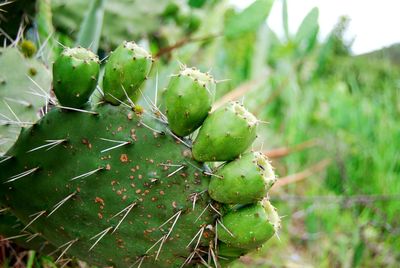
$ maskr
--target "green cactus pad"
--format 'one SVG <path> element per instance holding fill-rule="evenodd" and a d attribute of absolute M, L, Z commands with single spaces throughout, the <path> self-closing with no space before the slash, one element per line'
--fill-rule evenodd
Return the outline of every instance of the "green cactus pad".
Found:
<path fill-rule="evenodd" d="M 69 254 L 98 265 L 107 266 L 128 267 L 134 263 L 143 259 L 142 267 L 172 267 L 181 265 L 190 253 L 196 243 L 186 247 L 201 229 L 205 230 L 198 248 L 207 246 L 212 236 L 204 227 L 213 222 L 213 211 L 206 206 L 211 201 L 206 192 L 208 180 L 199 170 L 200 166 L 191 159 L 190 150 L 183 144 L 164 134 L 165 126 L 154 119 L 149 119 L 144 115 L 137 115 L 123 106 L 104 105 L 98 108 L 95 114 L 64 111 L 56 109 L 47 114 L 44 118 L 31 128 L 23 131 L 15 145 L 8 153 L 12 158 L 0 164 L 0 199 L 26 224 L 33 219 L 29 216 L 43 211 L 43 215 L 31 224 L 31 228 L 40 233 L 57 247 L 70 243 Z M 159 261 L 155 261 L 158 249 L 163 244 L 158 257 Z M 168 238 L 163 239 L 169 233 Z"/>
<path fill-rule="evenodd" d="M 21 231 L 25 225 L 18 219 L 8 210 L 0 212 L 0 236 L 3 236 L 3 238 L 7 238 L 14 242 L 18 245 L 24 248 L 29 249 L 33 249 L 38 252 L 48 254 L 52 252 L 55 248 L 47 241 L 41 236 L 33 232 L 28 228 L 22 232 Z M 1 211 L 5 209 L 0 208 Z"/>
<path fill-rule="evenodd" d="M 211 109 L 212 104 L 215 93 L 215 81 L 212 76 L 207 73 L 203 73 L 194 68 L 184 68 L 176 75 L 172 76 L 168 86 L 164 92 L 164 100 L 166 108 L 166 112 L 170 128 L 173 132 L 179 136 L 187 136 L 200 126 L 203 122 Z"/>
<path fill-rule="evenodd" d="M 226 161 L 233 160 L 247 149 L 256 138 L 257 119 L 243 107 L 243 106 L 236 102 L 231 102 L 226 105 L 213 112 L 213 113 L 206 118 L 193 145 L 193 155 L 195 159 L 202 162 L 211 161 Z"/>
<path fill-rule="evenodd" d="M 125 42 L 119 46 L 116 50 L 111 53 L 105 67 L 105 71 L 103 83 L 103 89 L 105 96 L 104 95 L 105 100 L 115 105 L 119 105 L 123 101 L 127 100 L 127 96 L 135 102 L 140 95 L 139 89 L 145 80 L 151 68 L 152 62 L 152 57 L 147 51 L 133 42 Z"/>
<path fill-rule="evenodd" d="M 100 68 L 99 58 L 93 52 L 81 47 L 76 48 L 66 48 L 53 64 L 53 88 L 56 96 L 62 106 L 77 108 L 81 108 L 88 101 L 90 96 L 96 87 Z"/>
<path fill-rule="evenodd" d="M 251 152 L 243 155 L 239 158 L 227 164 L 217 171 L 217 176 L 213 176 L 210 182 L 208 191 L 211 197 L 218 202 L 230 204 L 246 204 L 255 202 L 262 199 L 266 196 L 267 192 L 272 186 L 276 180 L 276 177 L 268 160 L 261 152 Z"/>
<path fill-rule="evenodd" d="M 45 66 L 35 59 L 26 58 L 20 53 L 16 47 L 0 48 L 0 156 L 6 152 L 12 145 L 17 138 L 19 134 L 21 127 L 26 127 L 39 119 L 39 111 L 48 101 L 44 95 L 50 93 L 51 83 L 51 73 L 47 70 Z"/>
<path fill-rule="evenodd" d="M 217 225 L 218 231 L 218 239 L 230 246 L 246 249 L 253 249 L 259 247 L 268 240 L 276 233 L 280 226 L 280 219 L 274 207 L 268 201 L 264 200 L 263 202 L 258 202 L 258 203 L 242 207 L 236 210 L 231 211 L 222 217 L 221 222 Z"/>

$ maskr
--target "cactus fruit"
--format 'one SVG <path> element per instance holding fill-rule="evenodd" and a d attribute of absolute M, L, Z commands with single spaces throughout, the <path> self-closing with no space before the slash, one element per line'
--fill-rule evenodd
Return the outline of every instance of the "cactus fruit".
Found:
<path fill-rule="evenodd" d="M 222 265 L 259 246 L 273 235 L 279 226 L 279 218 L 268 201 L 257 202 L 269 187 L 269 179 L 275 178 L 265 159 L 255 153 L 244 153 L 254 139 L 257 120 L 238 104 L 232 103 L 206 117 L 197 139 L 203 139 L 208 132 L 212 138 L 208 147 L 219 146 L 205 161 L 195 158 L 190 138 L 181 138 L 172 131 L 164 115 L 155 106 L 148 110 L 141 108 L 129 100 L 118 105 L 102 102 L 93 107 L 69 111 L 56 106 L 30 128 L 22 130 L 17 141 L 0 162 L 0 201 L 9 208 L 23 223 L 49 241 L 57 249 L 59 261 L 66 254 L 100 266 L 129 267 L 133 266 L 150 267 L 170 267 L 195 266 L 208 258 L 217 266 Z M 242 184 L 244 193 L 253 192 L 252 204 L 240 205 L 241 199 L 228 200 L 231 205 L 220 203 L 209 195 L 209 179 L 225 177 L 221 182 L 232 183 L 236 178 L 228 178 L 235 170 L 234 165 L 245 170 L 250 181 L 261 180 L 262 187 Z M 230 160 L 242 154 L 241 158 L 215 171 L 205 162 L 224 159 Z M 141 74 L 125 73 L 123 78 L 114 78 L 116 83 L 121 84 L 144 73 L 136 69 Z M 116 65 L 128 62 L 121 55 L 109 61 Z M 191 83 L 194 89 L 184 82 L 187 91 L 198 90 L 196 83 Z M 233 142 L 242 143 L 233 150 L 227 147 Z M 207 149 L 199 141 L 199 152 Z M 225 139 L 226 131 L 231 131 L 232 137 Z M 125 53 L 125 57 L 131 58 L 130 53 Z M 195 100 L 186 100 L 189 104 Z"/>
<path fill-rule="evenodd" d="M 235 159 L 237 157 L 249 147 L 256 138 L 256 129 L 258 122 L 258 120 L 240 104 L 236 102 L 231 102 L 226 105 L 213 112 L 210 116 L 207 117 L 202 126 L 196 139 L 193 144 L 193 155 L 196 160 L 201 162 L 210 161 L 227 161 Z"/>
<path fill-rule="evenodd" d="M 81 47 L 76 48 L 65 48 L 61 55 L 57 59 L 53 65 L 53 90 L 60 104 L 64 106 L 75 108 L 81 108 L 86 103 L 87 103 L 97 84 L 100 68 L 100 63 L 97 55 L 90 51 Z"/>
<path fill-rule="evenodd" d="M 280 226 L 280 219 L 275 208 L 271 205 L 269 201 L 265 200 L 255 204 L 249 205 L 230 212 L 223 216 L 217 226 L 218 230 L 218 238 L 229 246 L 245 249 L 253 249 L 259 247 L 273 236 L 278 230 Z"/>
<path fill-rule="evenodd" d="M 215 81 L 210 74 L 201 72 L 195 68 L 189 68 L 183 67 L 179 74 L 171 77 L 169 84 L 164 93 L 164 100 L 166 108 L 166 113 L 169 125 L 172 131 L 179 136 L 185 136 L 191 133 L 199 127 L 203 122 L 211 109 L 215 93 Z"/>
<path fill-rule="evenodd" d="M 115 105 L 119 105 L 121 101 L 125 101 L 129 97 L 132 101 L 136 101 L 140 95 L 140 87 L 146 79 L 152 65 L 152 56 L 144 49 L 133 42 L 125 42 L 117 48 L 110 56 L 106 64 L 103 85 L 103 89 L 105 96 L 105 100 Z"/>
<path fill-rule="evenodd" d="M 228 163 L 216 172 L 216 176 L 212 177 L 208 189 L 210 196 L 215 200 L 222 203 L 233 204 L 231 203 L 247 204 L 255 202 L 262 199 L 266 196 L 267 192 L 272 186 L 276 180 L 275 175 L 270 164 L 264 155 L 259 152 L 249 152 L 237 159 Z"/>

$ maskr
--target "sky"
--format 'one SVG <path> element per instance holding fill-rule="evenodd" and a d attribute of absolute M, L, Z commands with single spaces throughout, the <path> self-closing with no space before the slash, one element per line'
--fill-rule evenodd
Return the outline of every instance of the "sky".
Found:
<path fill-rule="evenodd" d="M 288 5 L 289 29 L 291 33 L 295 33 L 305 15 L 314 7 L 319 7 L 320 39 L 322 40 L 327 36 L 337 22 L 340 15 L 347 15 L 351 19 L 346 38 L 350 39 L 355 38 L 352 48 L 353 54 L 361 54 L 400 42 L 400 0 L 298 0 L 288 0 Z M 282 0 L 276 0 L 268 19 L 268 24 L 279 36 L 283 36 L 282 17 Z M 244 8 L 255 0 L 231 0 L 231 2 L 239 8 Z"/>

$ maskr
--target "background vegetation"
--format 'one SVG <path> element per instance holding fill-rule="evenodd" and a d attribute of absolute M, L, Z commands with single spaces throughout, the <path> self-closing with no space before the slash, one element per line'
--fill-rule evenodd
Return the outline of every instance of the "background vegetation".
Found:
<path fill-rule="evenodd" d="M 165 88 L 167 75 L 176 71 L 181 63 L 191 66 L 197 66 L 204 71 L 210 70 L 218 80 L 218 103 L 233 99 L 243 101 L 246 107 L 266 123 L 261 126 L 257 149 L 262 148 L 272 160 L 280 179 L 271 194 L 270 199 L 284 217 L 281 232 L 260 250 L 234 263 L 233 267 L 400 267 L 400 141 L 400 86 L 399 45 L 364 55 L 352 56 L 351 43 L 343 38 L 349 22 L 348 18 L 341 18 L 326 40 L 318 41 L 318 8 L 311 9 L 295 34 L 288 31 L 287 1 L 257 0 L 244 11 L 236 11 L 225 1 L 204 0 L 172 1 L 135 1 L 109 0 L 97 1 L 104 10 L 104 21 L 98 46 L 99 55 L 103 57 L 123 40 L 134 40 L 148 47 L 158 59 L 151 75 L 160 77 L 159 86 Z M 36 9 L 25 3 L 18 7 L 11 5 L 0 6 L 5 11 L 9 8 L 18 8 L 25 17 L 24 31 L 18 32 L 20 27 L 13 27 L 9 12 L 1 12 L 2 20 L 1 28 L 9 33 L 9 39 L 2 34 L 3 41 L 30 39 L 36 43 L 39 50 L 38 57 L 50 67 L 51 58 L 58 53 L 61 45 L 73 45 L 78 39 L 81 22 L 87 17 L 90 1 L 53 0 L 49 1 L 38 1 Z M 24 251 L 4 240 L 0 247 L 0 257 L 3 261 L 3 267 L 25 264 L 29 267 L 55 267 L 51 257 L 39 257 L 34 251 Z M 265 23 L 272 5 L 283 5 L 282 17 L 285 35 L 279 38 Z M 154 91 L 154 79 L 146 84 L 148 94 Z M 77 261 L 68 265 L 85 266 Z M 17 26 L 22 16 L 16 16 Z"/>

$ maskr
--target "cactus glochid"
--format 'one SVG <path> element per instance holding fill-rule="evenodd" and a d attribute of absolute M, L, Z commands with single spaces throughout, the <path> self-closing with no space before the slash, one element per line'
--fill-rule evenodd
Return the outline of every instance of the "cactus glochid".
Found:
<path fill-rule="evenodd" d="M 257 152 L 245 152 L 256 137 L 257 119 L 240 104 L 232 102 L 210 113 L 216 84 L 211 76 L 192 68 L 183 68 L 178 75 L 172 77 L 163 95 L 166 111 L 160 111 L 156 105 L 147 110 L 135 104 L 141 86 L 151 67 L 152 57 L 142 48 L 131 42 L 126 42 L 112 53 L 106 64 L 103 85 L 104 101 L 92 106 L 86 103 L 97 82 L 98 67 L 96 58 L 82 48 L 67 50 L 55 64 L 53 86 L 62 106 L 55 107 L 29 128 L 23 128 L 16 143 L 0 160 L 0 202 L 9 208 L 28 227 L 23 230 L 42 236 L 54 247 L 58 262 L 66 254 L 102 266 L 127 267 L 134 265 L 144 267 L 171 267 L 194 266 L 208 258 L 218 267 L 262 245 L 278 231 L 280 220 L 275 210 L 264 196 L 275 181 L 274 172 L 265 156 Z M 72 81 L 59 88 L 56 79 Z M 228 161 L 225 165 L 216 167 L 213 161 Z M 188 136 L 201 127 L 194 141 Z"/>

